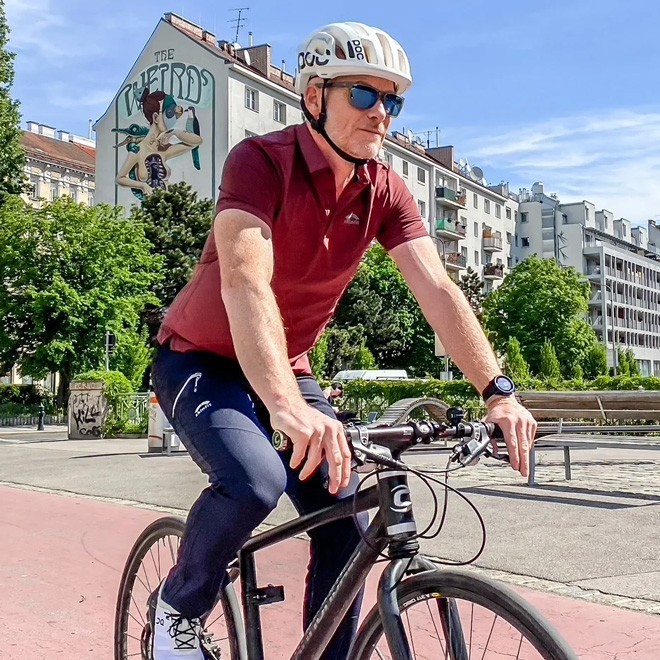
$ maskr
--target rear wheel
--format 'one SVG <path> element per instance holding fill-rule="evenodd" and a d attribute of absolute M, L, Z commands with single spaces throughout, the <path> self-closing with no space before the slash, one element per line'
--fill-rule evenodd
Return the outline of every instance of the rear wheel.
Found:
<path fill-rule="evenodd" d="M 160 584 L 175 563 L 185 524 L 180 518 L 166 517 L 155 521 L 144 530 L 135 543 L 128 557 L 121 580 L 116 607 L 114 637 L 114 660 L 126 660 L 130 659 L 151 660 L 151 625 L 148 614 L 148 601 L 151 594 Z M 238 576 L 237 568 L 230 568 L 229 573 L 231 580 L 221 592 L 215 607 L 205 621 L 202 644 L 208 660 L 238 660 L 247 656 L 239 651 L 245 647 L 239 604 L 234 589 L 232 580 Z"/>
<path fill-rule="evenodd" d="M 407 579 L 398 587 L 398 601 L 412 656 L 417 660 L 456 660 L 516 658 L 535 660 L 578 660 L 576 655 L 558 633 L 542 616 L 539 612 L 507 587 L 476 575 L 454 570 L 432 570 Z M 360 629 L 351 656 L 351 660 L 399 660 L 390 655 L 377 606 L 369 614 Z"/>

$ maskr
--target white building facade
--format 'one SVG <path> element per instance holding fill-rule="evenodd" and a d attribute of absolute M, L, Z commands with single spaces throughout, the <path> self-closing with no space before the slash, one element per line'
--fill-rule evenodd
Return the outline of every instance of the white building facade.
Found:
<path fill-rule="evenodd" d="M 618 348 L 630 348 L 633 352 L 643 375 L 660 376 L 660 230 L 653 221 L 648 221 L 648 227 L 632 227 L 630 221 L 624 218 L 614 220 L 612 212 L 605 210 L 596 211 L 594 204 L 585 200 L 577 203 L 562 204 L 556 195 L 546 196 L 542 183 L 535 183 L 530 191 L 521 191 L 514 243 L 514 258 L 516 263 L 534 254 L 540 257 L 556 259 L 561 266 L 573 267 L 587 278 L 592 287 L 588 317 L 598 337 L 607 349 L 609 367 L 617 368 L 616 353 Z"/>

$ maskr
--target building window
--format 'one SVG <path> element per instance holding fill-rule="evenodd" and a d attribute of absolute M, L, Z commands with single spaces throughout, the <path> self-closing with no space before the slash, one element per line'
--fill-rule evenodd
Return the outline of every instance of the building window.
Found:
<path fill-rule="evenodd" d="M 462 247 L 461 250 L 461 255 L 467 262 L 468 251 L 466 247 Z"/>
<path fill-rule="evenodd" d="M 627 235 L 627 229 L 625 225 L 622 225 L 622 233 L 624 237 Z"/>
<path fill-rule="evenodd" d="M 507 244 L 509 244 L 510 245 L 512 241 L 512 235 L 510 232 L 506 232 L 506 236 Z"/>
<path fill-rule="evenodd" d="M 39 189 L 39 183 L 40 177 L 36 175 L 30 175 L 30 198 L 34 200 L 38 199 L 40 190 Z"/>
<path fill-rule="evenodd" d="M 474 257 L 475 265 L 478 266 L 479 266 L 479 252 L 477 251 L 474 252 Z"/>
<path fill-rule="evenodd" d="M 246 86 L 245 91 L 245 107 L 254 111 L 258 113 L 258 102 L 259 98 L 257 90 L 250 88 Z"/>
<path fill-rule="evenodd" d="M 417 179 L 419 183 L 425 184 L 426 182 L 426 173 L 424 169 L 418 166 L 417 171 Z"/>
<path fill-rule="evenodd" d="M 486 199 L 484 199 L 484 212 L 488 214 L 490 214 L 490 201 Z"/>
<path fill-rule="evenodd" d="M 475 193 L 473 193 L 473 205 L 476 210 L 478 207 L 478 195 Z"/>
<path fill-rule="evenodd" d="M 390 166 L 391 168 L 393 161 L 393 156 L 390 152 L 386 151 L 384 153 L 384 159 Z"/>
<path fill-rule="evenodd" d="M 506 217 L 507 219 L 511 219 L 511 208 L 507 207 L 506 208 Z"/>
<path fill-rule="evenodd" d="M 275 121 L 284 124 L 286 123 L 286 105 L 274 99 L 273 106 L 273 117 Z"/>
<path fill-rule="evenodd" d="M 501 205 L 497 204 L 495 204 L 495 214 L 496 218 L 501 218 Z"/>
<path fill-rule="evenodd" d="M 585 219 L 588 220 L 589 220 L 590 216 L 590 211 L 588 207 L 585 207 Z"/>
<path fill-rule="evenodd" d="M 514 239 L 515 243 L 515 246 L 518 247 L 519 243 L 518 239 L 518 235 L 515 235 Z"/>
<path fill-rule="evenodd" d="M 474 222 L 473 224 L 474 232 L 474 236 L 477 237 L 479 236 L 479 226 L 477 222 Z"/>
<path fill-rule="evenodd" d="M 418 206 L 420 214 L 422 218 L 426 218 L 426 208 L 425 201 L 421 200 L 418 200 Z"/>
<path fill-rule="evenodd" d="M 530 246 L 529 239 L 528 237 L 522 237 L 521 239 L 522 243 L 522 247 L 528 247 Z"/>
<path fill-rule="evenodd" d="M 521 220 L 523 223 L 528 221 L 528 213 L 526 212 L 521 212 L 520 216 Z"/>
<path fill-rule="evenodd" d="M 402 163 L 402 174 L 404 177 L 408 177 L 408 173 L 409 165 L 407 161 L 403 160 Z"/>
<path fill-rule="evenodd" d="M 608 228 L 608 220 L 606 216 L 604 219 L 604 229 L 607 230 Z"/>
<path fill-rule="evenodd" d="M 562 224 L 568 224 L 568 218 L 567 214 L 562 214 Z"/>
<path fill-rule="evenodd" d="M 94 205 L 94 197 L 92 192 L 90 191 L 88 194 L 88 206 L 90 206 L 90 207 Z"/>
<path fill-rule="evenodd" d="M 507 257 L 507 268 L 509 268 L 509 270 L 512 266 L 512 259 L 511 257 Z"/>
<path fill-rule="evenodd" d="M 60 195 L 60 186 L 59 181 L 55 181 L 51 180 L 51 184 L 50 195 L 51 201 L 55 201 Z"/>

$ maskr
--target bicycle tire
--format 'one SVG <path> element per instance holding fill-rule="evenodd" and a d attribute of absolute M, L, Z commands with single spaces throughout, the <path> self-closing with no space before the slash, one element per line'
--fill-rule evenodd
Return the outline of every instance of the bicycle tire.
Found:
<path fill-rule="evenodd" d="M 480 606 L 503 619 L 523 636 L 544 660 L 577 660 L 577 656 L 551 624 L 532 606 L 506 586 L 483 577 L 463 571 L 437 569 L 415 575 L 404 580 L 398 587 L 398 602 L 402 616 L 408 607 L 426 598 L 438 598 L 439 594 L 448 599 L 459 599 Z M 368 660 L 384 633 L 377 605 L 368 614 L 359 630 L 350 656 L 351 660 Z M 452 660 L 458 660 L 452 652 Z"/>
<path fill-rule="evenodd" d="M 135 542 L 128 556 L 120 582 L 115 611 L 114 634 L 114 660 L 127 660 L 127 642 L 129 611 L 133 587 L 139 570 L 150 549 L 161 540 L 169 536 L 182 537 L 186 525 L 182 519 L 174 517 L 162 517 L 146 527 Z M 247 655 L 239 653 L 245 646 L 237 631 L 243 631 L 241 615 L 232 580 L 220 593 L 219 601 L 224 617 L 230 652 L 230 660 L 239 660 Z M 151 652 L 146 659 L 143 652 L 143 660 L 151 660 Z M 226 654 L 221 659 L 225 660 Z"/>

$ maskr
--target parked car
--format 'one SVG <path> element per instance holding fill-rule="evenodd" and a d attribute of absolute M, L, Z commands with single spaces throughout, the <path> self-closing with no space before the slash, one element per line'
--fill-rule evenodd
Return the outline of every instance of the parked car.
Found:
<path fill-rule="evenodd" d="M 408 375 L 405 369 L 383 369 L 381 370 L 343 370 L 337 373 L 332 380 L 337 381 L 366 380 L 408 380 Z"/>

